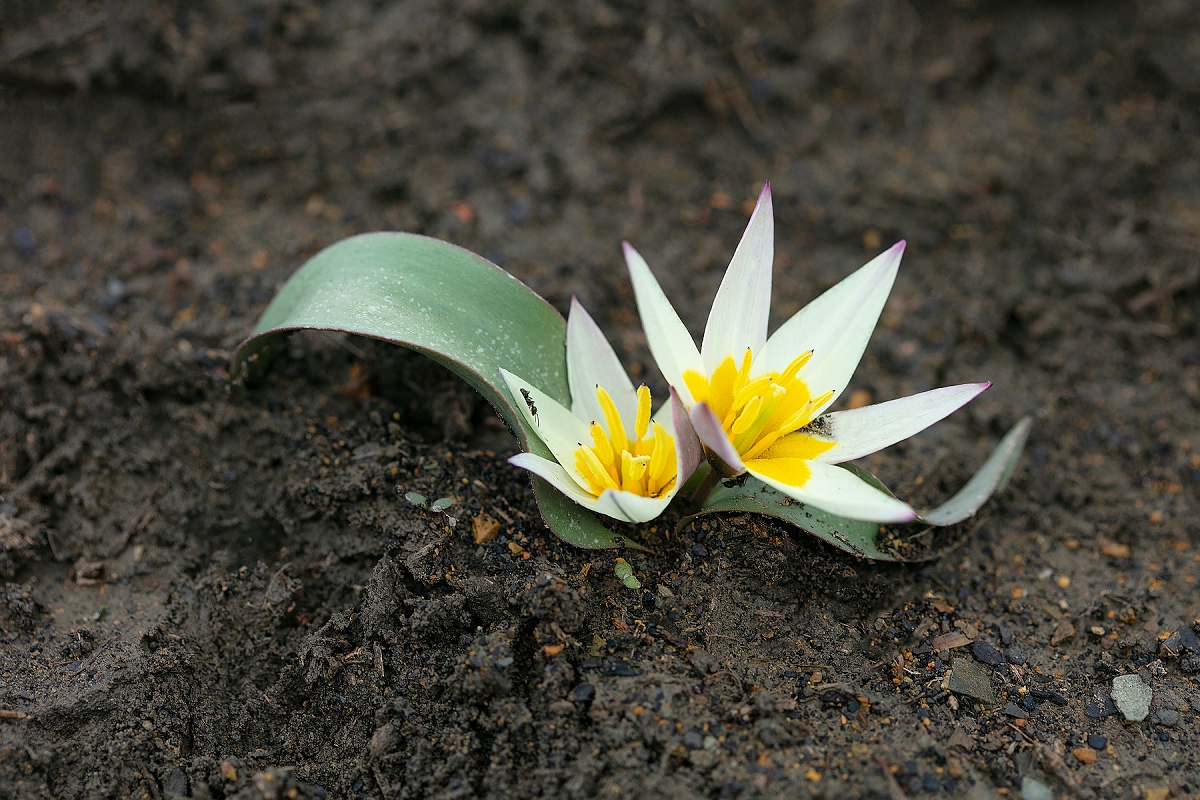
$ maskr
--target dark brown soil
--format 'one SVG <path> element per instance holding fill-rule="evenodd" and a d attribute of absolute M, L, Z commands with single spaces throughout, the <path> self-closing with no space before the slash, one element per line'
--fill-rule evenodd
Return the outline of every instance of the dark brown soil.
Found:
<path fill-rule="evenodd" d="M 1131 4 L 926 2 L 444 2 L 62 3 L 51 20 L 43 3 L 0 4 L 0 578 L 0 797 L 40 797 L 996 797 L 1049 786 L 1056 797 L 1195 797 L 1200 790 L 1200 658 L 1191 625 L 1200 615 L 1200 113 L 1200 9 L 1185 0 Z M 369 341 L 298 335 L 258 386 L 227 397 L 228 357 L 278 287 L 311 253 L 353 232 L 395 228 L 440 236 L 489 256 L 563 309 L 578 294 L 634 369 L 661 390 L 640 333 L 617 243 L 628 237 L 646 255 L 697 332 L 755 195 L 771 180 L 778 227 L 775 308 L 777 322 L 899 237 L 910 242 L 901 276 L 853 387 L 879 401 L 958 381 L 994 380 L 991 391 L 936 429 L 867 461 L 903 497 L 930 504 L 955 491 L 1022 414 L 1038 420 L 1014 483 L 973 521 L 962 547 L 928 567 L 865 564 L 769 520 L 715 517 L 685 532 L 644 531 L 652 555 L 626 554 L 645 587 L 631 592 L 613 577 L 614 555 L 568 547 L 541 526 L 527 479 L 504 461 L 516 443 L 468 388 L 420 357 Z M 1130 724 L 1107 701 L 1114 675 L 1138 672 L 1155 693 L 1148 719 Z M 955 674 L 991 683 L 994 703 L 945 688 Z M 446 517 L 405 503 L 407 491 L 455 499 Z M 497 540 L 476 546 L 472 521 L 483 513 L 501 522 Z"/>

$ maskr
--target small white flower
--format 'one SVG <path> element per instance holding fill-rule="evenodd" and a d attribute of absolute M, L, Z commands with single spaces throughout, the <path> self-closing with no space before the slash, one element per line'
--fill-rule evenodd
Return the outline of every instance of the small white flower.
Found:
<path fill-rule="evenodd" d="M 508 461 L 541 476 L 574 502 L 623 522 L 645 522 L 659 516 L 701 460 L 700 448 L 684 407 L 675 396 L 652 417 L 650 391 L 643 385 L 636 390 L 606 338 L 580 304 L 573 299 L 568 318 L 566 353 L 572 408 L 568 409 L 523 379 L 502 369 L 502 376 L 529 425 L 556 458 L 554 462 L 532 453 L 520 453 Z"/>
<path fill-rule="evenodd" d="M 902 241 L 865 265 L 804 307 L 767 338 L 773 259 L 773 217 L 769 183 L 762 193 L 715 298 L 699 350 L 642 258 L 627 242 L 624 250 L 649 347 L 662 373 L 689 410 L 691 420 L 713 467 L 726 476 L 748 473 L 796 500 L 848 518 L 882 522 L 911 522 L 918 514 L 908 505 L 835 465 L 873 453 L 918 433 L 961 407 L 987 388 L 991 383 L 968 384 L 938 389 L 872 406 L 824 414 L 850 382 L 891 289 L 905 245 Z"/>

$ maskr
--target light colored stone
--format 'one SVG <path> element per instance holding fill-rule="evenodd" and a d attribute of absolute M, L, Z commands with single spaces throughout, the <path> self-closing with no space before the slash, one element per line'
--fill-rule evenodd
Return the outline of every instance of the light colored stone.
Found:
<path fill-rule="evenodd" d="M 1136 674 L 1118 676 L 1113 679 L 1112 688 L 1112 699 L 1127 721 L 1138 722 L 1145 720 L 1149 713 L 1153 692 L 1142 680 L 1140 676 Z"/>
<path fill-rule="evenodd" d="M 1030 777 L 1026 776 L 1022 781 L 1022 800 L 1054 800 L 1054 795 L 1050 788 L 1044 784 Z"/>

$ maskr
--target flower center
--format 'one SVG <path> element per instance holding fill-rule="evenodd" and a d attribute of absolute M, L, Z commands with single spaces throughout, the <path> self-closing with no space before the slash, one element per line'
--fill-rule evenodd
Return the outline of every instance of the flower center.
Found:
<path fill-rule="evenodd" d="M 596 387 L 597 397 L 605 416 L 605 426 L 594 420 L 588 427 L 594 443 L 590 446 L 580 443 L 575 455 L 577 470 L 587 483 L 591 492 L 598 497 L 606 489 L 627 491 L 645 497 L 657 498 L 674 486 L 677 476 L 675 441 L 659 423 L 650 419 L 651 394 L 644 384 L 637 390 L 637 410 L 631 438 L 611 397 L 600 385 Z"/>
<path fill-rule="evenodd" d="M 818 411 L 834 395 L 832 390 L 813 398 L 807 385 L 797 376 L 812 356 L 812 350 L 799 354 L 782 372 L 769 372 L 750 378 L 753 352 L 747 347 L 739 365 L 732 357 L 727 357 L 708 378 L 694 371 L 686 371 L 683 377 L 695 401 L 708 403 L 743 461 L 759 458 L 781 437 L 798 430 L 811 422 Z"/>

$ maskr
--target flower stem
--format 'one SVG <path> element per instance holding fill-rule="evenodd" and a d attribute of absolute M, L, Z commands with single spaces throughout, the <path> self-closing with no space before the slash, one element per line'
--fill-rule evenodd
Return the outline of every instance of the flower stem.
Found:
<path fill-rule="evenodd" d="M 704 502 L 721 477 L 717 471 L 709 466 L 706 474 L 700 483 L 691 495 L 690 508 L 689 513 L 694 514 L 699 512 L 702 508 Z"/>

